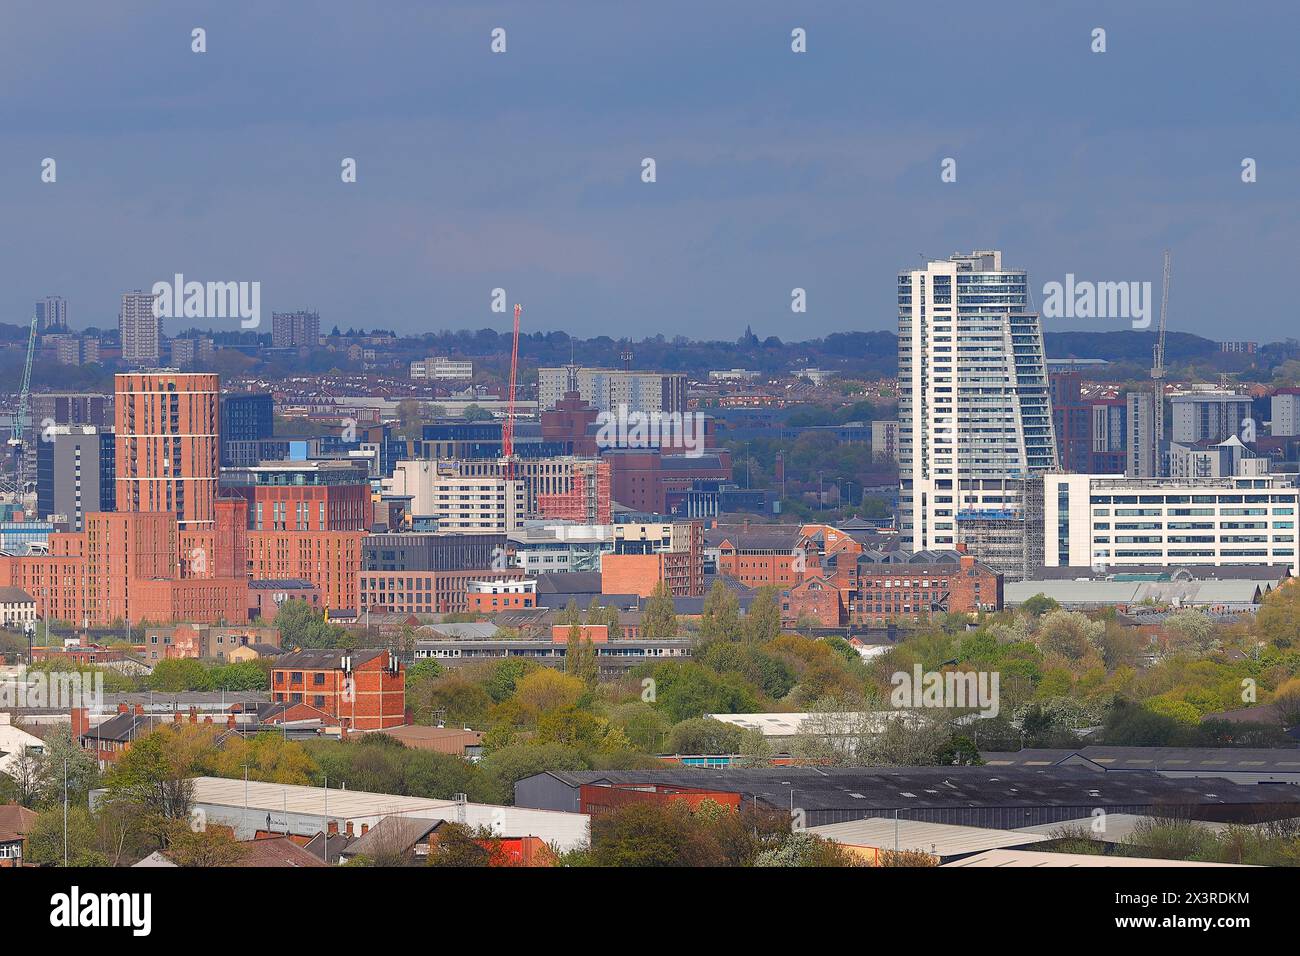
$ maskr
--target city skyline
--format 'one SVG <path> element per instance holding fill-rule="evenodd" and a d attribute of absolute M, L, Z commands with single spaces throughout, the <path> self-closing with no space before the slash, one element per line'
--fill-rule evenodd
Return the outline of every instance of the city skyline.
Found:
<path fill-rule="evenodd" d="M 561 21 L 524 5 L 393 5 L 384 19 L 335 3 L 318 20 L 261 10 L 255 30 L 215 3 L 177 12 L 158 3 L 110 13 L 89 7 L 13 14 L 6 34 L 0 107 L 11 141 L 0 201 L 25 228 L 5 230 L 0 310 L 20 324 L 40 296 L 64 295 L 73 327 L 113 327 L 120 293 L 183 273 L 201 281 L 260 281 L 269 312 L 316 307 L 325 326 L 383 327 L 408 332 L 507 326 L 508 314 L 489 310 L 493 288 L 529 305 L 530 328 L 588 336 L 612 327 L 733 340 L 745 327 L 784 338 L 792 321 L 810 335 L 893 328 L 890 283 L 921 252 L 938 259 L 964 248 L 998 248 L 1035 279 L 1034 300 L 1048 281 L 1158 282 L 1163 247 L 1176 253 L 1169 328 L 1213 337 L 1226 320 L 1249 314 L 1258 340 L 1284 339 L 1293 325 L 1258 272 L 1283 270 L 1296 237 L 1295 109 L 1272 92 L 1292 84 L 1284 4 L 1263 4 L 1241 19 L 1230 11 L 1139 9 L 1104 3 L 1077 12 L 1011 2 L 1002 17 L 985 18 L 958 4 L 940 4 L 924 31 L 904 6 L 862 12 L 845 3 L 812 11 L 667 3 L 633 17 L 589 3 Z M 1127 328 L 1123 321 L 1050 319 L 1044 330 Z M 126 46 L 153 49 L 148 65 L 122 69 Z M 965 106 L 974 97 L 1010 105 L 992 114 Z M 490 52 L 490 30 L 507 29 L 507 53 Z M 807 29 L 807 53 L 790 51 L 791 28 Z M 207 29 L 207 52 L 191 52 L 190 30 Z M 807 313 L 791 314 L 792 289 L 806 289 Z M 1108 51 L 1092 53 L 1090 32 L 1105 27 Z M 357 183 L 340 181 L 343 159 L 357 160 Z M 657 182 L 641 182 L 643 158 L 657 160 Z M 1258 162 L 1258 182 L 1242 183 L 1240 163 Z M 41 182 L 43 159 L 57 160 L 57 181 Z M 943 159 L 956 159 L 956 182 L 940 181 Z"/>

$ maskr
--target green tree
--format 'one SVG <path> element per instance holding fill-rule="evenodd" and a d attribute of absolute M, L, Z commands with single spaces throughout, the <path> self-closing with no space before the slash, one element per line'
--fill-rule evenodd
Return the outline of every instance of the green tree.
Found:
<path fill-rule="evenodd" d="M 669 745 L 672 753 L 690 755 L 728 755 L 740 753 L 744 732 L 738 726 L 709 718 L 691 718 L 676 724 L 669 734 Z"/>
<path fill-rule="evenodd" d="M 171 693 L 212 689 L 210 670 L 196 658 L 175 658 L 158 661 L 147 679 L 148 687 L 153 690 Z"/>
<path fill-rule="evenodd" d="M 643 639 L 650 641 L 670 640 L 676 638 L 678 633 L 678 626 L 673 599 L 665 582 L 661 580 L 656 585 L 645 606 L 642 618 L 641 629 Z"/>
<path fill-rule="evenodd" d="M 578 749 L 561 744 L 555 743 L 517 743 L 500 749 L 484 757 L 481 766 L 492 787 L 492 799 L 488 802 L 513 804 L 515 783 L 519 780 L 549 770 L 568 770 L 573 771 L 589 769 L 590 765 Z"/>
<path fill-rule="evenodd" d="M 746 613 L 744 621 L 744 638 L 751 643 L 761 644 L 774 640 L 781 635 L 781 616 L 779 591 L 773 587 L 762 587 L 756 594 Z"/>
<path fill-rule="evenodd" d="M 57 806 L 41 812 L 26 839 L 25 856 L 27 860 L 40 866 L 61 867 L 64 861 L 65 836 L 63 807 Z M 69 805 L 67 812 L 66 844 L 68 865 L 75 867 L 105 866 L 107 860 L 96 848 L 97 832 L 94 818 L 86 807 L 79 805 Z"/>
<path fill-rule="evenodd" d="M 739 600 L 735 593 L 720 580 L 715 580 L 705 599 L 700 626 L 700 641 L 706 643 L 721 641 L 738 641 L 741 634 L 739 615 Z"/>
<path fill-rule="evenodd" d="M 193 777 L 209 769 L 216 749 L 214 729 L 205 725 L 166 725 L 138 739 L 114 763 L 106 778 L 108 799 L 126 801 L 138 818 L 141 831 L 147 834 L 158 847 L 165 847 L 177 830 L 175 825 L 188 823 L 193 803 L 194 787 Z"/>
<path fill-rule="evenodd" d="M 1032 617 L 1040 617 L 1047 612 L 1059 609 L 1060 605 L 1056 600 L 1040 593 L 1032 596 L 1021 603 L 1020 610 Z"/>
<path fill-rule="evenodd" d="M 321 648 L 346 646 L 349 636 L 344 628 L 326 621 L 323 613 L 315 608 L 307 600 L 291 599 L 280 605 L 275 617 L 275 626 L 281 630 L 282 645 L 287 648 Z"/>
<path fill-rule="evenodd" d="M 69 803 L 83 806 L 87 804 L 89 792 L 99 783 L 100 775 L 96 758 L 81 747 L 73 737 L 70 725 L 59 724 L 47 735 L 43 751 L 37 759 L 35 780 L 38 799 L 44 806 L 63 802 L 65 782 Z"/>
<path fill-rule="evenodd" d="M 228 867 L 238 862 L 245 854 L 247 848 L 228 833 L 219 829 L 206 829 L 195 831 L 183 822 L 173 825 L 168 842 L 167 857 L 178 866 L 188 868 L 199 867 L 203 868 Z"/>

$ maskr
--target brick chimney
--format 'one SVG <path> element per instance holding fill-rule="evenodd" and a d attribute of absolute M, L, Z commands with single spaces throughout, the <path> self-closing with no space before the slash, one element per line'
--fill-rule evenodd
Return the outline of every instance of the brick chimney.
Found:
<path fill-rule="evenodd" d="M 74 742 L 89 731 L 90 727 L 88 708 L 73 708 L 70 713 L 71 721 L 71 731 Z"/>

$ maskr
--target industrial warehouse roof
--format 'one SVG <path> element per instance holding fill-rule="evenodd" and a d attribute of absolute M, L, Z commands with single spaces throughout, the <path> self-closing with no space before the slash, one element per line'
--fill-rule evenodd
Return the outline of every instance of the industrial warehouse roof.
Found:
<path fill-rule="evenodd" d="M 1138 575 L 1154 581 L 1195 580 L 1242 580 L 1269 581 L 1275 586 L 1290 576 L 1288 565 L 1254 565 L 1190 566 L 1141 565 L 1128 565 L 1100 574 L 1089 566 L 1067 566 L 1041 567 L 1034 570 L 1033 576 L 1034 580 L 1078 580 L 1135 579 Z"/>
<path fill-rule="evenodd" d="M 1040 593 L 1066 606 L 1122 604 L 1140 604 L 1147 600 L 1159 604 L 1208 605 L 1219 604 L 1252 605 L 1277 584 L 1272 580 L 1205 580 L 1183 581 L 1115 580 L 1040 580 L 1007 582 L 1004 586 L 1004 602 L 1008 605 L 1018 605 Z"/>
<path fill-rule="evenodd" d="M 275 784 L 231 778 L 195 777 L 193 803 L 241 810 L 245 807 L 258 813 L 295 814 L 342 820 L 395 815 L 461 821 L 472 827 L 489 826 L 498 832 L 511 836 L 535 836 L 567 850 L 587 843 L 589 818 L 586 814 L 472 803 L 342 789 Z"/>
<path fill-rule="evenodd" d="M 805 810 L 861 810 L 864 816 L 879 815 L 876 811 L 995 807 L 1083 807 L 1087 808 L 1165 806 L 1197 807 L 1239 805 L 1295 804 L 1300 816 L 1300 788 L 1238 784 L 1217 778 L 1171 778 L 1152 773 L 1100 774 L 1094 770 L 1055 766 L 1039 770 L 985 766 L 977 767 L 866 768 L 792 767 L 752 769 L 708 768 L 635 771 L 548 771 L 549 775 L 574 787 L 589 784 L 653 784 L 740 793 L 775 807 L 790 807 L 792 799 Z"/>
<path fill-rule="evenodd" d="M 911 820 L 875 817 L 866 819 L 807 828 L 808 833 L 846 845 L 902 851 L 918 851 L 946 858 L 997 848 L 1017 847 L 1050 840 L 1050 836 L 1034 832 L 932 823 Z"/>
<path fill-rule="evenodd" d="M 989 867 L 1000 868 L 1045 867 L 1088 868 L 1109 867 L 1233 867 L 1239 864 L 1206 863 L 1163 859 L 1139 858 L 1105 855 L 1055 853 L 1014 849 L 995 849 L 943 864 L 944 867 Z"/>
<path fill-rule="evenodd" d="M 1016 828 L 1018 833 L 1034 834 L 1052 838 L 1064 832 L 1083 830 L 1091 834 L 1091 838 L 1108 843 L 1125 843 L 1144 826 L 1168 822 L 1158 817 L 1124 813 L 1108 813 L 1095 817 L 1091 816 L 1074 820 Z M 1211 833 L 1222 832 L 1235 824 L 1178 818 L 1178 822 L 1191 824 Z M 1270 824 L 1257 824 L 1250 827 L 1266 827 Z"/>
<path fill-rule="evenodd" d="M 1076 749 L 1045 749 L 1003 753 L 987 753 L 983 755 L 987 767 L 1015 767 L 1026 768 L 1052 766 L 1068 763 L 1114 771 L 1143 770 L 1188 773 L 1292 773 L 1300 775 L 1300 749 L 1206 748 L 1178 748 L 1090 746 Z"/>

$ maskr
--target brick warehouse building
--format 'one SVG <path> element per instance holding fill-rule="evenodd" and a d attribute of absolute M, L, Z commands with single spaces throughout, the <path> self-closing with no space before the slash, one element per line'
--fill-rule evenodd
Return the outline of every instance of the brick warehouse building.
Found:
<path fill-rule="evenodd" d="M 275 702 L 304 703 L 328 714 L 346 728 L 358 730 L 380 730 L 405 724 L 405 666 L 385 649 L 351 650 L 301 650 L 276 658 L 271 671 L 271 692 Z"/>
<path fill-rule="evenodd" d="M 717 549 L 717 572 L 746 586 L 755 588 L 769 586 L 788 588 L 800 582 L 806 572 L 818 570 L 820 560 L 817 549 L 807 546 L 803 527 L 796 525 L 757 525 L 753 526 L 717 526 L 709 532 L 709 545 Z"/>
<path fill-rule="evenodd" d="M 860 554 L 840 553 L 827 558 L 826 578 L 837 586 L 844 595 L 847 623 L 851 626 L 881 626 L 905 620 L 917 620 L 939 613 L 973 613 L 980 610 L 1001 610 L 1003 603 L 1003 577 L 971 555 L 958 551 L 866 551 Z"/>

